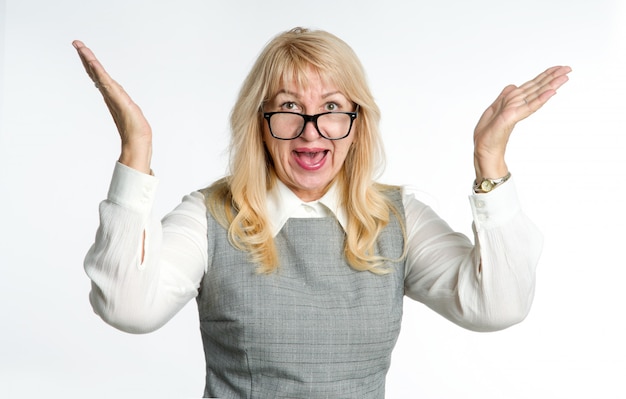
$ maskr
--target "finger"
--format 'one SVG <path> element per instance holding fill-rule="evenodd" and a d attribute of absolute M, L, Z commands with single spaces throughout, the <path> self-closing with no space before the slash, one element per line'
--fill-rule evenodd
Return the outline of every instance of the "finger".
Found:
<path fill-rule="evenodd" d="M 82 64 L 86 72 L 92 80 L 95 80 L 94 72 L 92 67 L 90 66 L 90 62 L 97 59 L 91 50 L 84 45 L 81 41 L 75 40 L 72 44 L 77 51 Z"/>
<path fill-rule="evenodd" d="M 542 81 L 538 83 L 534 91 L 534 95 L 540 96 L 547 91 L 552 91 L 556 92 L 556 90 L 569 80 L 569 79 L 566 73 L 555 73 L 543 79 Z"/>
<path fill-rule="evenodd" d="M 520 88 L 525 90 L 530 87 L 541 86 L 547 81 L 552 80 L 555 76 L 559 76 L 565 73 L 569 67 L 554 66 L 547 69 L 541 73 L 531 80 L 521 85 Z"/>
<path fill-rule="evenodd" d="M 99 90 L 118 130 L 124 139 L 126 132 L 129 128 L 129 118 L 132 119 L 132 114 L 137 107 L 121 85 L 120 85 L 109 75 L 91 50 L 80 41 L 77 40 L 72 43 L 78 52 L 81 61 L 86 71 Z"/>
<path fill-rule="evenodd" d="M 86 47 L 83 42 L 82 42 L 78 40 L 74 40 L 72 43 L 73 47 L 76 49 L 79 56 L 83 65 L 83 66 L 88 74 L 91 74 L 91 71 L 87 63 L 86 63 L 84 54 L 86 51 Z"/>
<path fill-rule="evenodd" d="M 519 90 L 516 86 L 511 84 L 505 87 L 490 106 L 489 108 L 493 109 L 494 112 L 499 109 L 505 106 L 509 100 L 511 96 L 514 91 Z"/>
<path fill-rule="evenodd" d="M 544 84 L 538 86 L 532 91 L 529 93 L 525 93 L 525 98 L 529 101 L 534 101 L 539 100 L 539 104 L 543 104 L 550 98 L 555 95 L 558 89 L 569 80 L 567 75 L 563 74 L 552 78 L 554 79 L 542 83 Z"/>
<path fill-rule="evenodd" d="M 567 66 L 555 66 L 548 69 L 533 79 L 520 86 L 520 89 L 525 92 L 526 95 L 539 91 L 545 91 L 547 87 L 555 90 L 568 80 L 567 75 L 571 70 L 571 68 Z"/>
<path fill-rule="evenodd" d="M 506 86 L 502 91 L 500 95 L 500 97 L 506 97 L 510 95 L 510 93 L 515 92 L 513 91 L 518 90 L 518 87 L 514 85 L 511 84 L 511 85 Z"/>
<path fill-rule="evenodd" d="M 107 72 L 91 50 L 80 41 L 76 40 L 72 44 L 77 50 L 84 68 L 103 96 L 107 106 L 115 120 L 118 115 L 118 108 L 126 106 L 133 102 L 120 84 L 115 81 Z"/>
<path fill-rule="evenodd" d="M 115 82 L 106 71 L 93 52 L 79 40 L 75 40 L 72 44 L 76 49 L 86 72 L 99 89 L 102 87 L 107 88 L 115 85 Z"/>
<path fill-rule="evenodd" d="M 536 110 L 542 105 L 551 97 L 556 94 L 556 90 L 570 79 L 566 76 L 572 69 L 567 66 L 554 66 L 546 70 L 530 81 L 523 84 L 518 92 L 513 94 L 517 97 L 514 102 L 524 105 L 529 105 L 531 109 Z"/>

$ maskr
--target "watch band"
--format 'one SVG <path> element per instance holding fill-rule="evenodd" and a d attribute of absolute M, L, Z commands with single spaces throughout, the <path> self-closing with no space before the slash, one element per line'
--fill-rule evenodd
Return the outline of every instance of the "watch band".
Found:
<path fill-rule="evenodd" d="M 507 181 L 511 177 L 511 173 L 509 172 L 503 177 L 494 179 L 490 178 L 483 178 L 479 183 L 475 181 L 474 186 L 474 192 L 479 193 L 487 193 L 492 191 L 499 185 Z"/>

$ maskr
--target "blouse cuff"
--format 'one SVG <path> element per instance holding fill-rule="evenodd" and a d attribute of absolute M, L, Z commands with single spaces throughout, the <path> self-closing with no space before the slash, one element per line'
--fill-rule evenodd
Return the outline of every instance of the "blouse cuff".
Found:
<path fill-rule="evenodd" d="M 494 227 L 502 224 L 513 218 L 521 209 L 513 176 L 506 182 L 501 184 L 494 190 L 488 193 L 475 194 L 469 195 L 470 204 L 472 209 L 473 217 L 477 229 Z"/>
<path fill-rule="evenodd" d="M 141 211 L 151 207 L 154 199 L 154 195 L 158 184 L 158 179 L 152 175 L 145 174 L 129 167 L 119 162 L 116 162 L 107 197 L 108 200 L 130 210 Z"/>

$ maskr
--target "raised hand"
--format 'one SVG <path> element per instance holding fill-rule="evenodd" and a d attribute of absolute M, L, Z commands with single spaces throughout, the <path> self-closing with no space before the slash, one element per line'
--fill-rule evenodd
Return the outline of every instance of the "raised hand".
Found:
<path fill-rule="evenodd" d="M 498 178 L 506 175 L 508 171 L 504 158 L 507 143 L 516 123 L 526 118 L 538 110 L 555 94 L 557 89 L 569 80 L 567 75 L 572 69 L 567 66 L 555 66 L 548 69 L 533 79 L 520 86 L 510 85 L 504 88 L 500 95 L 482 115 L 474 131 L 474 159 L 477 182 L 484 178 Z"/>
<path fill-rule="evenodd" d="M 121 85 L 111 78 L 90 49 L 77 40 L 72 43 L 76 49 L 87 73 L 101 93 L 118 130 L 122 144 L 122 148 L 119 161 L 130 167 L 145 173 L 150 173 L 150 166 L 152 150 L 152 130 L 141 110 L 124 90 Z"/>

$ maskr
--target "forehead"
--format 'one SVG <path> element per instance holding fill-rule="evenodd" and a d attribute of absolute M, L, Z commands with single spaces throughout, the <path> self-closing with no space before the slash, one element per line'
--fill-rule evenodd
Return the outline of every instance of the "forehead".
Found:
<path fill-rule="evenodd" d="M 343 94 L 336 83 L 327 71 L 320 70 L 310 65 L 303 68 L 291 68 L 285 71 L 275 82 L 271 87 L 269 97 L 272 98 L 282 93 L 284 93 L 298 96 L 307 93 L 318 93 L 322 94 L 335 93 Z"/>

